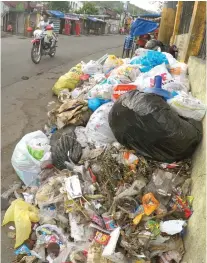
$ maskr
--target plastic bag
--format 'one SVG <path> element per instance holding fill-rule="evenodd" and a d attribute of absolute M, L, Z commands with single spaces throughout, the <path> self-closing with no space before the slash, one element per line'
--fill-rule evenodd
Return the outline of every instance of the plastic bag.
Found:
<path fill-rule="evenodd" d="M 129 149 L 135 150 L 137 154 L 159 161 L 172 163 L 171 162 L 182 160 L 191 156 L 199 142 L 202 140 L 202 124 L 192 119 L 186 120 L 178 116 L 161 97 L 153 94 L 148 94 L 137 91 L 131 91 L 119 97 L 121 98 L 114 103 L 109 115 L 109 124 L 118 142 L 120 143 Z"/>
<path fill-rule="evenodd" d="M 117 58 L 117 57 L 113 55 L 109 55 L 105 62 L 103 66 L 103 70 L 105 74 L 106 74 L 112 70 L 113 69 L 123 64 L 123 61 L 122 60 Z"/>
<path fill-rule="evenodd" d="M 102 105 L 110 101 L 111 100 L 105 100 L 97 98 L 92 98 L 94 99 L 89 99 L 88 102 L 88 108 L 93 111 L 94 111 L 100 107 Z"/>
<path fill-rule="evenodd" d="M 70 158 L 74 163 L 78 163 L 80 159 L 82 154 L 82 150 L 81 146 L 77 140 L 76 141 L 76 136 L 72 128 L 71 127 L 67 127 L 67 128 L 59 130 L 54 134 L 53 134 L 51 138 L 51 142 L 52 150 L 51 148 L 53 164 L 60 170 L 65 169 L 67 168 L 64 162 L 70 160 L 67 158 Z"/>
<path fill-rule="evenodd" d="M 108 103 L 104 104 L 97 109 L 91 116 L 87 125 L 85 134 L 87 135 L 88 142 L 96 145 L 97 146 L 104 146 L 107 144 L 115 142 L 116 140 L 109 126 L 108 119 L 108 115 L 113 105 L 113 101 Z"/>
<path fill-rule="evenodd" d="M 77 140 L 81 145 L 82 148 L 84 148 L 88 146 L 87 139 L 85 132 L 85 127 L 79 126 L 77 128 L 76 126 L 75 132 L 77 139 Z"/>
<path fill-rule="evenodd" d="M 137 88 L 137 86 L 132 84 L 119 84 L 113 88 L 113 92 L 112 97 L 113 101 L 115 101 L 123 94 L 132 90 L 136 90 Z"/>
<path fill-rule="evenodd" d="M 80 80 L 82 73 L 82 68 L 81 64 L 79 64 L 74 67 L 67 73 L 59 78 L 52 89 L 52 90 L 55 95 L 59 95 L 59 94 L 62 90 L 67 89 L 72 91 L 76 87 Z"/>
<path fill-rule="evenodd" d="M 135 81 L 137 77 L 140 73 L 138 66 L 134 65 L 125 64 L 115 69 L 111 72 L 110 77 L 114 77 L 120 81 L 121 83 L 126 84 L 130 83 Z"/>
<path fill-rule="evenodd" d="M 148 50 L 148 51 L 144 56 L 140 57 L 135 57 L 131 60 L 130 64 L 135 65 L 135 64 L 138 65 L 141 72 L 147 72 L 156 66 L 165 63 L 167 66 L 169 63 L 166 57 L 163 53 L 151 50 Z"/>
<path fill-rule="evenodd" d="M 162 64 L 155 67 L 148 72 L 141 74 L 138 77 L 133 84 L 136 84 L 138 89 L 141 90 L 142 90 L 145 88 L 153 88 L 154 86 L 154 80 L 155 76 L 159 75 L 162 76 L 162 88 L 165 88 L 165 84 L 166 85 L 169 83 L 173 82 L 173 78 L 172 77 L 168 71 L 165 64 Z"/>
<path fill-rule="evenodd" d="M 191 118 L 198 121 L 201 121 L 204 117 L 206 113 L 206 109 L 207 109 L 206 105 L 202 104 L 199 100 L 193 97 L 192 96 L 182 92 L 180 92 L 179 95 L 178 95 L 171 99 L 167 100 L 167 102 L 173 110 L 174 110 L 181 116 L 187 118 Z"/>
<path fill-rule="evenodd" d="M 11 161 L 14 168 L 16 172 L 20 178 L 26 186 L 38 185 L 37 179 L 42 167 L 44 167 L 47 163 L 51 161 L 51 154 L 50 150 L 49 141 L 46 135 L 41 131 L 35 131 L 24 136 L 19 142 L 16 146 L 13 153 Z"/>
<path fill-rule="evenodd" d="M 176 61 L 177 62 L 172 65 L 170 65 L 170 72 L 174 79 L 180 82 L 182 82 L 186 79 L 187 75 L 187 72 L 188 68 L 187 64 Z"/>
<path fill-rule="evenodd" d="M 23 242 L 29 238 L 31 231 L 31 222 L 37 223 L 39 220 L 38 209 L 30 204 L 29 204 L 24 201 L 20 199 L 16 199 L 16 200 L 12 202 L 11 206 L 8 209 L 5 214 L 4 219 L 2 224 L 5 225 L 10 222 L 14 222 L 15 223 L 16 233 L 16 239 L 15 248 L 19 247 Z"/>
<path fill-rule="evenodd" d="M 170 92 L 177 91 L 175 92 L 182 91 L 186 93 L 188 93 L 188 92 L 190 89 L 190 87 L 188 79 L 186 79 L 186 81 L 181 83 L 181 82 L 175 80 L 172 82 L 170 82 L 164 85 L 163 88 L 164 89 Z"/>
<path fill-rule="evenodd" d="M 166 57 L 169 63 L 169 66 L 171 66 L 178 62 L 171 54 L 166 52 L 162 52 L 162 55 L 163 53 Z"/>
<path fill-rule="evenodd" d="M 148 51 L 148 50 L 143 48 L 139 48 L 135 50 L 135 56 L 139 56 L 140 57 L 146 55 L 146 54 Z"/>
<path fill-rule="evenodd" d="M 88 98 L 97 98 L 105 100 L 111 99 L 113 88 L 115 86 L 120 83 L 119 82 L 119 81 L 114 78 L 109 78 L 107 79 L 106 79 L 100 83 L 94 86 L 88 93 Z"/>
<path fill-rule="evenodd" d="M 90 61 L 86 64 L 83 64 L 82 69 L 83 73 L 86 74 L 92 75 L 98 73 L 102 73 L 102 65 L 99 64 L 95 61 L 92 60 Z"/>

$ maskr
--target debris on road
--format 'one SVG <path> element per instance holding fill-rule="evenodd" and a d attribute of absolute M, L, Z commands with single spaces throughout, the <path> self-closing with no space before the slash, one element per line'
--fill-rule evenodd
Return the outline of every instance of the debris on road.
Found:
<path fill-rule="evenodd" d="M 24 80 L 28 80 L 30 78 L 27 76 L 22 76 L 22 78 L 20 79 Z"/>
<path fill-rule="evenodd" d="M 17 263 L 60 263 L 64 262 L 81 263 L 168 263 L 173 262 L 180 263 L 185 252 L 183 241 L 187 221 L 193 213 L 192 204 L 193 198 L 190 194 L 191 182 L 191 157 L 202 136 L 202 125 L 200 121 L 204 116 L 206 107 L 190 96 L 183 85 L 178 86 L 189 100 L 197 105 L 187 108 L 186 115 L 190 110 L 192 119 L 183 118 L 184 112 L 175 109 L 171 102 L 165 95 L 170 94 L 172 100 L 179 96 L 175 83 L 186 82 L 187 77 L 184 64 L 181 78 L 173 76 L 173 70 L 180 64 L 164 54 L 137 50 L 135 58 L 122 60 L 112 55 L 106 55 L 97 61 L 81 62 L 60 78 L 54 86 L 53 91 L 58 97 L 57 103 L 51 103 L 52 108 L 48 112 L 48 122 L 45 127 L 45 133 L 38 131 L 25 135 L 16 146 L 12 158 L 12 165 L 25 186 L 16 185 L 6 194 L 1 195 L 6 201 L 10 195 L 17 198 L 6 211 L 3 225 L 14 221 L 15 229 L 9 228 L 8 237 L 16 238 L 15 251 Z M 144 82 L 152 85 L 152 92 L 146 91 Z M 156 75 L 161 75 L 160 88 L 157 83 Z M 166 77 L 163 72 L 168 75 L 169 83 L 163 83 Z M 171 68 L 170 73 L 165 65 Z M 196 114 L 197 107 L 201 110 Z"/>

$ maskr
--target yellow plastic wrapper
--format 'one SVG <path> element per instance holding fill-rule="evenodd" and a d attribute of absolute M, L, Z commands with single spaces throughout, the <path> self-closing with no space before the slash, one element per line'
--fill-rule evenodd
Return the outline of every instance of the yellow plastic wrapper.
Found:
<path fill-rule="evenodd" d="M 16 199 L 18 200 L 13 201 L 11 205 L 6 212 L 4 218 L 2 225 L 5 225 L 10 222 L 14 222 L 15 223 L 16 233 L 16 239 L 15 248 L 16 248 L 23 244 L 25 240 L 29 238 L 31 231 L 31 222 L 37 223 L 39 220 L 39 216 L 38 209 L 30 204 L 20 199 Z"/>
<path fill-rule="evenodd" d="M 144 214 L 145 213 L 142 213 L 138 215 L 133 219 L 133 224 L 136 225 L 138 225 L 140 222 Z"/>
<path fill-rule="evenodd" d="M 58 96 L 61 91 L 67 89 L 71 91 L 76 88 L 76 87 L 80 80 L 80 78 L 82 74 L 82 69 L 81 64 L 79 64 L 72 68 L 71 68 L 69 72 L 59 78 L 52 89 L 53 93 Z"/>

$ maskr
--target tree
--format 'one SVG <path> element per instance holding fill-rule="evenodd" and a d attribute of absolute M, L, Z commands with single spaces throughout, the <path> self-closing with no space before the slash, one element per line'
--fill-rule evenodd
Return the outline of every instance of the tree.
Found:
<path fill-rule="evenodd" d="M 50 1 L 48 5 L 48 8 L 51 10 L 57 10 L 63 12 L 69 12 L 69 5 L 68 1 Z"/>
<path fill-rule="evenodd" d="M 84 2 L 83 7 L 79 9 L 76 13 L 81 14 L 97 15 L 98 14 L 98 10 L 95 5 L 94 3 L 90 2 Z"/>

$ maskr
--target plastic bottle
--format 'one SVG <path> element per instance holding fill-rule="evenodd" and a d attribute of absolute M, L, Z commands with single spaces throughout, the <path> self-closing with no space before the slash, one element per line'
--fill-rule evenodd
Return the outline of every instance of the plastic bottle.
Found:
<path fill-rule="evenodd" d="M 177 93 L 175 92 L 172 93 L 167 91 L 163 89 L 162 88 L 162 77 L 160 75 L 156 75 L 158 76 L 155 76 L 154 81 L 155 85 L 154 88 L 145 88 L 144 91 L 146 93 L 153 93 L 162 97 L 166 100 L 170 99 L 177 95 Z"/>

